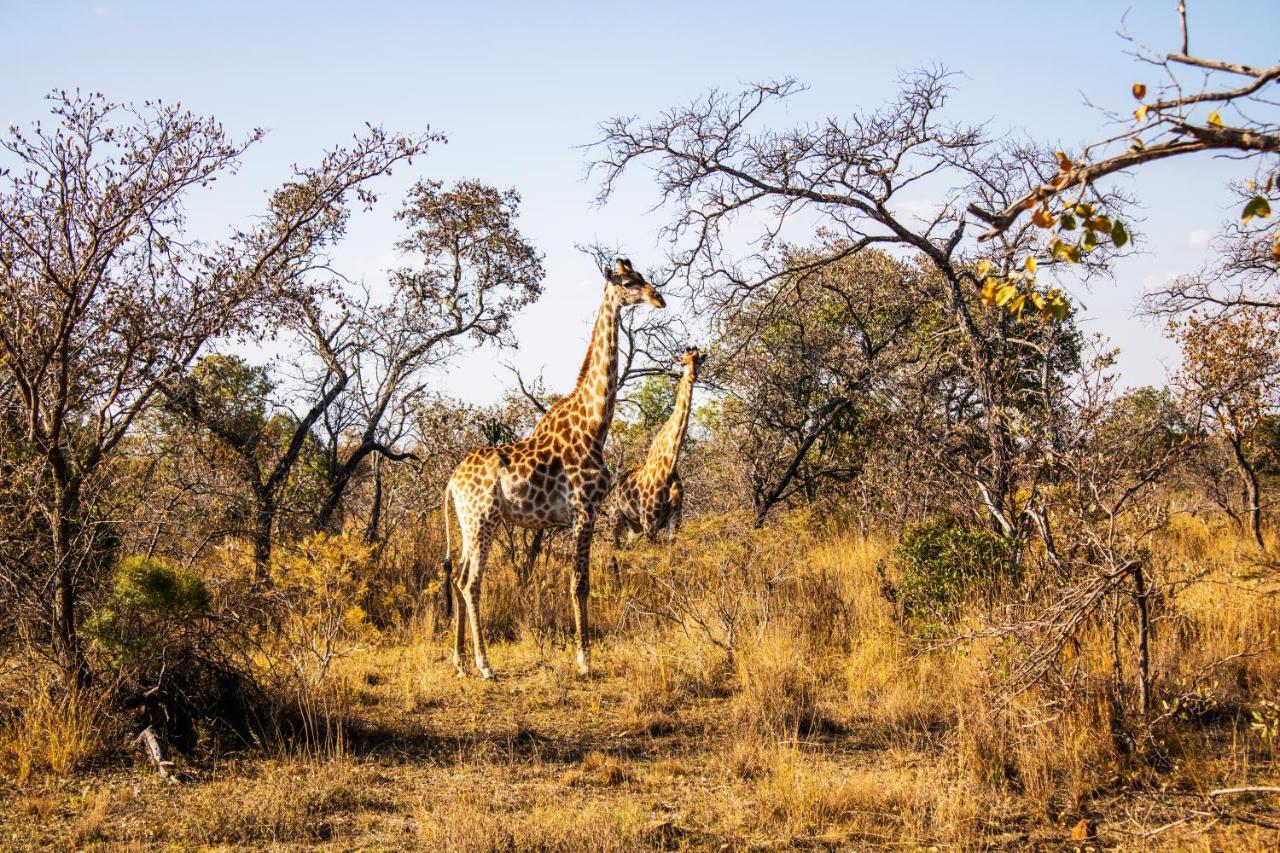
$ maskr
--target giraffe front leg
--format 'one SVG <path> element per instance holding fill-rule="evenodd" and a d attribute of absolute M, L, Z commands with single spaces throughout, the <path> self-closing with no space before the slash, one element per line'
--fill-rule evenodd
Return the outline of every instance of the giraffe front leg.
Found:
<path fill-rule="evenodd" d="M 575 525 L 575 556 L 571 581 L 571 594 L 575 623 L 575 636 L 577 663 L 579 674 L 585 677 L 590 675 L 590 657 L 588 645 L 588 636 L 589 626 L 587 609 L 590 587 L 589 570 L 590 548 L 593 531 L 594 518 L 588 517 Z"/>

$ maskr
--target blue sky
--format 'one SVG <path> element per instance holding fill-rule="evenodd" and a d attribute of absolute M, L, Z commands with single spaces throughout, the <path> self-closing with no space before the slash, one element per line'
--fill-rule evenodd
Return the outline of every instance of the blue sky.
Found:
<path fill-rule="evenodd" d="M 451 140 L 383 183 L 380 209 L 357 218 L 336 260 L 343 270 L 376 284 L 399 234 L 391 215 L 403 190 L 415 177 L 474 178 L 502 187 L 514 186 L 525 196 L 520 225 L 547 257 L 547 294 L 518 322 L 519 353 L 472 353 L 440 379 L 442 389 L 479 402 L 495 399 L 510 381 L 501 363 L 515 359 L 561 391 L 573 382 L 598 294 L 598 275 L 572 245 L 595 240 L 624 245 L 641 269 L 660 258 L 655 236 L 663 218 L 646 212 L 655 199 L 643 179 L 628 181 L 616 200 L 597 210 L 580 146 L 595 139 L 597 122 L 616 114 L 651 116 L 713 87 L 732 88 L 741 82 L 795 76 L 811 88 L 788 106 L 788 118 L 797 122 L 874 106 L 891 96 L 899 73 L 938 63 L 959 73 L 951 117 L 1066 145 L 1098 136 L 1104 119 L 1083 103 L 1082 91 L 1101 104 L 1128 110 L 1130 83 L 1153 74 L 1127 56 L 1117 32 L 1127 8 L 1127 28 L 1144 42 L 1164 50 L 1177 44 L 1177 23 L 1172 0 L 1136 4 L 945 2 L 885 3 L 537 3 L 25 2 L 3 1 L 0 10 L 8 36 L 0 56 L 0 116 L 23 125 L 44 116 L 43 95 L 53 88 L 97 89 L 115 100 L 166 99 L 217 117 L 237 136 L 259 125 L 270 132 L 246 157 L 241 173 L 193 205 L 193 226 L 216 239 L 257 212 L 292 162 L 309 162 L 371 121 L 399 131 L 440 130 Z M 1128 188 L 1142 199 L 1143 253 L 1118 265 L 1116 282 L 1081 292 L 1085 328 L 1109 335 L 1122 350 L 1121 367 L 1129 383 L 1160 382 L 1174 355 L 1156 327 L 1132 316 L 1140 291 L 1206 261 L 1205 239 L 1235 208 L 1222 185 L 1239 167 L 1205 156 L 1158 166 L 1132 180 Z M 1264 65 L 1277 61 L 1280 2 L 1190 2 L 1193 53 Z"/>

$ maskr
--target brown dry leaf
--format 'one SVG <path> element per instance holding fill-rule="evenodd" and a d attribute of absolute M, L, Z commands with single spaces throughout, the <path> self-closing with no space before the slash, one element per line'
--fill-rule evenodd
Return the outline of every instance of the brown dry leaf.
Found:
<path fill-rule="evenodd" d="M 1031 217 L 1031 221 L 1038 227 L 1047 229 L 1053 227 L 1057 221 L 1052 215 L 1046 207 L 1039 207 Z"/>

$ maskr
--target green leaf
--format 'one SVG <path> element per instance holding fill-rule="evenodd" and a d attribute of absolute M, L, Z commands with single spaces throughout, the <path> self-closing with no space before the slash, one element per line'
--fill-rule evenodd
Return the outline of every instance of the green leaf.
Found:
<path fill-rule="evenodd" d="M 1122 222 L 1115 220 L 1112 225 L 1110 234 L 1114 245 L 1118 248 L 1123 247 L 1129 240 L 1129 236 Z"/>
<path fill-rule="evenodd" d="M 1261 195 L 1255 195 L 1245 206 L 1241 215 L 1242 220 L 1246 225 L 1253 217 L 1266 218 L 1271 215 L 1271 210 L 1269 202 L 1267 198 Z"/>
<path fill-rule="evenodd" d="M 1070 213 L 1063 213 L 1059 220 L 1060 228 L 1063 230 L 1070 231 L 1075 229 L 1078 223 L 1074 215 Z"/>

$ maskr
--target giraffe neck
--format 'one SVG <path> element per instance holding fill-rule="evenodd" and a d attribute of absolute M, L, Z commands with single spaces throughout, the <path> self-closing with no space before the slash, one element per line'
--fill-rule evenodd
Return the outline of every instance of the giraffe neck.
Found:
<path fill-rule="evenodd" d="M 668 477 L 674 470 L 686 431 L 690 410 L 694 379 L 687 371 L 681 378 L 678 385 L 674 409 L 655 437 L 646 456 L 645 468 L 659 477 Z"/>
<path fill-rule="evenodd" d="M 535 434 L 549 430 L 558 431 L 570 446 L 580 446 L 583 450 L 602 449 L 613 417 L 617 388 L 617 345 L 620 304 L 611 288 L 607 288 L 595 321 L 589 346 L 574 389 L 554 407 L 535 429 Z"/>

